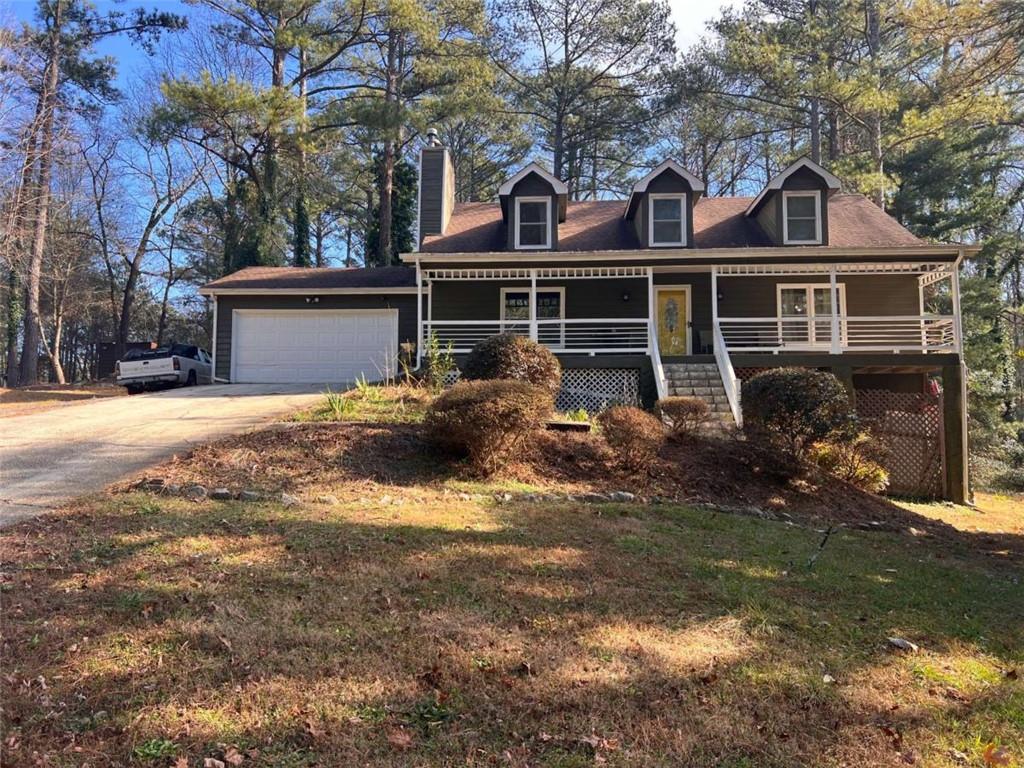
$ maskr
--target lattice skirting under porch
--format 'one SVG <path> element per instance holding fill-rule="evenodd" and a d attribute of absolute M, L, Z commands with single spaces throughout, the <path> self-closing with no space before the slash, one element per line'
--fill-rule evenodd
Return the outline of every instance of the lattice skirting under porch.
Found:
<path fill-rule="evenodd" d="M 556 409 L 560 411 L 573 411 L 582 408 L 592 414 L 618 404 L 637 406 L 641 404 L 639 370 L 626 368 L 567 368 L 562 371 L 561 388 L 556 399 Z M 457 369 L 447 376 L 446 386 L 450 386 L 458 380 L 460 373 Z"/>
<path fill-rule="evenodd" d="M 890 475 L 889 493 L 939 498 L 943 495 L 943 441 L 942 398 L 925 394 L 903 393 L 874 389 L 863 389 L 856 392 L 858 415 L 888 450 L 884 463 Z"/>

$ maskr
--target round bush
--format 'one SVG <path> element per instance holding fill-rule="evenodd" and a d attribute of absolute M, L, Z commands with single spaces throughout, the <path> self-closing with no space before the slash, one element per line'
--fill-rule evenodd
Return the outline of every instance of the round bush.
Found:
<path fill-rule="evenodd" d="M 529 383 L 546 390 L 553 395 L 557 394 L 561 381 L 561 367 L 555 355 L 542 345 L 526 337 L 510 333 L 504 333 L 486 338 L 474 346 L 466 358 L 462 367 L 462 379 L 470 380 L 510 379 Z"/>
<path fill-rule="evenodd" d="M 525 441 L 528 436 L 542 425 L 553 409 L 553 397 L 548 391 L 525 382 L 509 380 L 460 381 L 437 398 L 428 409 L 424 422 L 429 438 L 438 446 L 467 456 L 473 469 L 482 474 L 491 474 L 502 466 Z"/>
<path fill-rule="evenodd" d="M 695 433 L 708 419 L 710 412 L 710 408 L 707 402 L 701 398 L 690 396 L 674 396 L 661 399 L 656 403 L 655 412 L 669 428 L 670 436 L 675 440 Z"/>
<path fill-rule="evenodd" d="M 827 472 L 863 490 L 873 493 L 882 493 L 889 485 L 889 474 L 884 465 L 887 453 L 884 447 L 869 433 L 863 432 L 847 439 L 819 442 L 811 446 L 808 453 L 809 460 L 816 464 Z"/>
<path fill-rule="evenodd" d="M 633 469 L 640 469 L 650 464 L 657 455 L 665 439 L 664 427 L 657 417 L 639 408 L 628 406 L 614 406 L 600 413 L 597 420 L 606 441 L 624 465 Z"/>
<path fill-rule="evenodd" d="M 743 412 L 744 430 L 751 438 L 778 448 L 797 458 L 802 458 L 812 443 L 824 440 L 851 439 L 856 433 L 856 419 L 847 391 L 841 382 L 831 373 L 801 368 L 779 368 L 760 373 L 743 383 L 741 400 Z"/>

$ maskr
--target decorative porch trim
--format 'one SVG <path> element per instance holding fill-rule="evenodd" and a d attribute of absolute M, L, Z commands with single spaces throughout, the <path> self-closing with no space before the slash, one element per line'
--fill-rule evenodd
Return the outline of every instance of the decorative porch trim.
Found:
<path fill-rule="evenodd" d="M 644 279 L 647 275 L 647 267 L 569 267 L 523 268 L 486 268 L 426 269 L 422 271 L 423 279 L 428 281 L 483 280 L 529 280 L 534 276 L 538 279 L 597 279 L 630 278 Z"/>
<path fill-rule="evenodd" d="M 949 276 L 948 263 L 912 262 L 881 262 L 879 263 L 845 263 L 825 264 L 817 263 L 795 264 L 719 264 L 715 266 L 719 277 L 759 275 L 827 275 L 834 271 L 838 274 L 915 274 L 930 275 L 940 273 L 932 282 Z"/>

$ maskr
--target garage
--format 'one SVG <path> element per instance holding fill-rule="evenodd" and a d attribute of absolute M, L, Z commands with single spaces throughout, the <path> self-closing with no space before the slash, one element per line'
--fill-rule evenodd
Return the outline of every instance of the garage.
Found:
<path fill-rule="evenodd" d="M 236 309 L 232 311 L 231 380 L 244 383 L 285 383 L 342 384 L 364 377 L 368 380 L 377 380 L 395 373 L 398 333 L 398 309 Z"/>

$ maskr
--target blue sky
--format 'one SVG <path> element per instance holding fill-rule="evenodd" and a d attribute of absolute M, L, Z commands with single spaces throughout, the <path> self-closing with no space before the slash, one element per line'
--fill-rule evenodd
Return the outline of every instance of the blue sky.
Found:
<path fill-rule="evenodd" d="M 699 40 L 706 30 L 706 23 L 717 15 L 722 7 L 740 5 L 743 0 L 668 0 L 677 29 L 677 45 L 682 51 Z M 102 43 L 97 49 L 101 54 L 113 56 L 118 62 L 118 81 L 122 84 L 129 78 L 133 69 L 142 65 L 147 54 L 123 37 L 116 37 Z M 196 11 L 178 0 L 93 0 L 101 13 L 112 9 L 127 10 L 140 6 L 150 9 L 155 8 L 187 16 Z M 0 25 L 32 20 L 36 0 L 0 0 Z"/>

